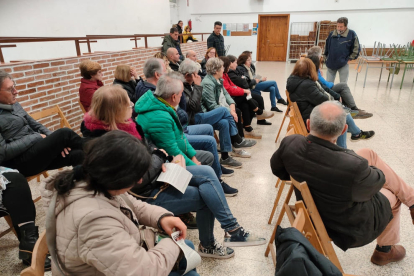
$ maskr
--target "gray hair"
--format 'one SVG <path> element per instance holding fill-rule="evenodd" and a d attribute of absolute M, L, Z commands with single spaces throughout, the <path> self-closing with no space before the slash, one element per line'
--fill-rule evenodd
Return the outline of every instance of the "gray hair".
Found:
<path fill-rule="evenodd" d="M 307 57 L 311 58 L 313 56 L 317 56 L 319 59 L 322 55 L 322 48 L 319 46 L 314 46 L 309 49 L 308 49 L 307 53 Z"/>
<path fill-rule="evenodd" d="M 168 99 L 174 94 L 178 94 L 183 91 L 183 83 L 185 80 L 181 74 L 177 72 L 171 72 L 164 75 L 162 75 L 158 81 L 154 94 L 164 99 Z"/>
<path fill-rule="evenodd" d="M 310 116 L 310 129 L 319 135 L 331 138 L 335 138 L 341 135 L 346 123 L 346 114 L 343 108 L 339 102 L 335 101 L 327 101 L 319 105 L 314 108 Z M 324 108 L 324 110 L 320 109 Z"/>
<path fill-rule="evenodd" d="M 164 64 L 164 60 L 156 58 L 149 58 L 145 63 L 144 65 L 143 72 L 146 78 L 152 78 L 155 76 L 155 72 L 158 72 L 159 74 L 163 74 L 163 69 L 162 65 Z"/>
<path fill-rule="evenodd" d="M 8 78 L 12 80 L 13 80 L 13 79 L 10 74 L 3 70 L 0 70 L 0 88 L 2 87 L 4 80 Z"/>
<path fill-rule="evenodd" d="M 197 73 L 199 69 L 196 63 L 193 61 L 189 59 L 186 59 L 180 64 L 179 68 L 179 72 L 184 75 L 189 74 Z"/>
<path fill-rule="evenodd" d="M 217 73 L 220 70 L 224 63 L 223 62 L 220 58 L 209 58 L 206 64 L 206 69 L 207 73 L 213 75 Z"/>

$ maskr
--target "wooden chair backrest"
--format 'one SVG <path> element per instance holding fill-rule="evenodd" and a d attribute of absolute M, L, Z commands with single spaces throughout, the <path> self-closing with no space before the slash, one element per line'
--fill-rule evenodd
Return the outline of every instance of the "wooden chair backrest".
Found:
<path fill-rule="evenodd" d="M 80 99 L 78 99 L 78 102 L 81 109 L 84 114 L 86 113 L 86 111 L 84 107 L 80 101 Z"/>
<path fill-rule="evenodd" d="M 292 109 L 294 112 L 294 113 L 296 120 L 297 126 L 299 129 L 300 130 L 299 134 L 306 136 L 308 135 L 308 133 L 307 129 L 305 125 L 299 109 L 296 102 L 293 102 L 292 105 Z"/>
<path fill-rule="evenodd" d="M 44 267 L 46 258 L 48 253 L 48 249 L 46 239 L 46 231 L 44 231 L 40 236 L 35 245 L 32 256 L 32 262 L 31 266 L 23 270 L 20 274 L 22 276 L 43 276 L 44 274 Z"/>
<path fill-rule="evenodd" d="M 35 113 L 30 114 L 30 115 L 33 119 L 37 120 L 48 117 L 54 115 L 58 115 L 60 118 L 60 127 L 62 128 L 64 127 L 71 128 L 71 127 L 58 105 L 56 105 L 52 107 Z"/>
<path fill-rule="evenodd" d="M 301 194 L 303 201 L 298 201 L 295 205 L 296 218 L 293 221 L 292 226 L 295 227 L 304 234 L 306 238 L 308 238 L 311 243 L 320 253 L 324 255 L 343 273 L 343 271 L 338 258 L 335 252 L 328 234 L 325 227 L 306 182 L 300 183 L 291 177 L 292 184 Z"/>

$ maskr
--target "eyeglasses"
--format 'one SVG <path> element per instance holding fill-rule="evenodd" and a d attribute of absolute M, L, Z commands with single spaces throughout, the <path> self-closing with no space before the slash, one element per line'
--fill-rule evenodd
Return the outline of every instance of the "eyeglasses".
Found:
<path fill-rule="evenodd" d="M 14 84 L 12 87 L 8 89 L 0 90 L 1 91 L 5 91 L 10 93 L 13 94 L 13 92 L 17 92 L 17 90 Z"/>

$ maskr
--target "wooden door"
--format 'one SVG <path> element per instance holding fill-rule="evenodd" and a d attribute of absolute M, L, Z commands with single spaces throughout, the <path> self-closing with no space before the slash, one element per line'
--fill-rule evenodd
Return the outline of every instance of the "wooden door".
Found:
<path fill-rule="evenodd" d="M 286 61 L 287 48 L 288 42 L 289 23 L 290 15 L 288 14 L 283 14 L 279 15 L 259 15 L 259 23 L 257 43 L 257 54 L 258 52 L 257 61 Z"/>

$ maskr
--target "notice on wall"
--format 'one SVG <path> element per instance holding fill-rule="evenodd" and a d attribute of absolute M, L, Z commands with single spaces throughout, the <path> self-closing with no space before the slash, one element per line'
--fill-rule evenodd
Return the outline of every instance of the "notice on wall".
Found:
<path fill-rule="evenodd" d="M 225 22 L 223 25 L 223 30 L 227 30 L 227 24 Z"/>
<path fill-rule="evenodd" d="M 243 32 L 248 32 L 249 30 L 249 24 L 243 24 Z"/>
<path fill-rule="evenodd" d="M 236 31 L 243 31 L 243 28 L 244 24 L 242 23 L 237 23 L 236 26 Z"/>
<path fill-rule="evenodd" d="M 228 30 L 232 31 L 236 31 L 236 23 L 229 23 L 228 26 L 229 24 Z"/>

